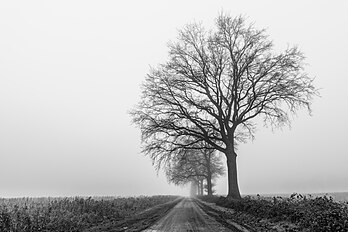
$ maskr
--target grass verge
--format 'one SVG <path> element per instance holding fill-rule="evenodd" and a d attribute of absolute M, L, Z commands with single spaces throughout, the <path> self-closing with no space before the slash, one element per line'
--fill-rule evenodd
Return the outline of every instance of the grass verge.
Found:
<path fill-rule="evenodd" d="M 215 203 L 216 205 L 232 209 L 238 212 L 246 213 L 255 217 L 257 221 L 261 221 L 264 219 L 270 220 L 272 222 L 288 222 L 299 226 L 296 228 L 289 228 L 285 231 L 305 231 L 328 232 L 332 231 L 339 232 L 348 232 L 348 204 L 336 202 L 330 197 L 325 197 L 327 196 L 313 198 L 299 194 L 292 194 L 290 198 L 274 197 L 267 198 L 259 197 L 254 198 L 248 196 L 238 200 L 229 199 L 224 197 L 208 196 L 199 197 L 203 201 Z"/>

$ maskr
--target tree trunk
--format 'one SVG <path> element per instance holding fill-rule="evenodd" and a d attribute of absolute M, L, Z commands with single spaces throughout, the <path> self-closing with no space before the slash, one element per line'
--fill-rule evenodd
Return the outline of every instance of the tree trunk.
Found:
<path fill-rule="evenodd" d="M 204 193 L 204 188 L 203 179 L 201 179 L 200 182 L 200 195 L 202 195 L 203 197 Z"/>
<path fill-rule="evenodd" d="M 227 162 L 228 180 L 228 193 L 227 197 L 230 198 L 236 199 L 240 199 L 241 197 L 239 190 L 238 184 L 237 173 L 237 168 L 236 159 L 237 155 L 233 149 L 230 150 L 225 153 L 225 154 L 227 158 Z"/>
<path fill-rule="evenodd" d="M 201 195 L 201 190 L 200 181 L 198 180 L 196 181 L 197 189 L 197 196 Z"/>
<path fill-rule="evenodd" d="M 190 195 L 191 197 L 195 197 L 197 195 L 197 191 L 198 187 L 196 182 L 195 181 L 191 181 L 191 186 Z"/>
<path fill-rule="evenodd" d="M 205 154 L 206 159 L 207 177 L 206 175 L 207 185 L 207 194 L 208 196 L 212 196 L 212 181 L 211 164 L 211 155 L 210 153 L 206 155 L 208 155 L 208 158 Z"/>
<path fill-rule="evenodd" d="M 207 194 L 208 196 L 212 196 L 213 195 L 212 190 L 212 177 L 210 172 L 208 170 L 207 176 L 207 180 L 206 178 L 207 182 Z"/>

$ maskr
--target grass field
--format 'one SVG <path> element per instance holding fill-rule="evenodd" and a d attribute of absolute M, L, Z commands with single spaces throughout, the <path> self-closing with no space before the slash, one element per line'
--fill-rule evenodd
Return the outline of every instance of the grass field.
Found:
<path fill-rule="evenodd" d="M 125 198 L 117 197 L 105 197 L 85 198 L 81 197 L 67 198 L 24 198 L 0 199 L 0 232 L 39 232 L 41 231 L 64 232 L 68 231 L 73 232 L 82 231 L 102 223 L 114 222 L 121 221 L 151 207 L 171 201 L 177 198 L 176 196 L 155 196 L 145 197 L 129 197 Z"/>
<path fill-rule="evenodd" d="M 312 197 L 328 197 L 328 198 L 332 197 L 333 199 L 333 200 L 344 203 L 344 202 L 348 202 L 348 192 L 326 192 L 321 193 L 310 193 L 302 194 L 303 196 Z M 261 197 L 266 197 L 270 198 L 275 197 L 280 197 L 287 198 L 291 196 L 291 194 L 261 194 Z M 249 195 L 252 197 L 257 197 L 255 194 L 253 195 Z"/>
<path fill-rule="evenodd" d="M 287 231 L 297 231 L 334 232 L 348 232 L 348 202 L 340 202 L 332 197 L 322 194 L 317 196 L 309 195 L 303 195 L 294 193 L 289 197 L 277 196 L 247 196 L 240 200 L 233 200 L 223 197 L 209 197 L 207 196 L 201 197 L 202 200 L 215 203 L 216 205 L 221 206 L 235 210 L 236 214 L 234 216 L 235 219 L 239 217 L 242 223 L 250 224 L 252 220 L 256 222 L 267 220 L 271 222 L 285 222 L 296 225 L 296 227 Z"/>

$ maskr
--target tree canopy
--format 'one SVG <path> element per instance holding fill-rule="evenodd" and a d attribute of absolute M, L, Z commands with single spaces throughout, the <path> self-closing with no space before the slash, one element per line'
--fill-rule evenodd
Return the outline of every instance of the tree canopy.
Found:
<path fill-rule="evenodd" d="M 195 148 L 200 150 L 201 144 L 205 144 L 225 154 L 227 159 L 230 197 L 239 198 L 240 194 L 238 189 L 235 146 L 238 141 L 245 141 L 254 135 L 256 126 L 255 121 L 256 117 L 263 119 L 266 124 L 280 126 L 290 123 L 290 115 L 302 108 L 311 109 L 311 102 L 313 97 L 317 92 L 313 84 L 313 79 L 304 70 L 304 54 L 296 47 L 288 47 L 282 52 L 275 52 L 272 41 L 268 37 L 265 30 L 258 30 L 251 24 L 247 24 L 243 17 L 233 18 L 229 15 L 221 14 L 216 20 L 215 29 L 208 30 L 198 23 L 189 24 L 180 31 L 177 40 L 169 44 L 169 54 L 168 61 L 153 68 L 147 76 L 143 85 L 142 99 L 137 107 L 131 112 L 134 122 L 139 125 L 142 133 L 143 152 L 149 155 L 158 166 L 176 156 L 181 149 Z"/>

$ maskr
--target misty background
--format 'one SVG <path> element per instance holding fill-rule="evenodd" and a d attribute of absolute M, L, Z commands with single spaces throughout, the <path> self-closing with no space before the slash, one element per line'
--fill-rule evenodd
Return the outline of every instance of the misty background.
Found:
<path fill-rule="evenodd" d="M 140 130 L 132 124 L 128 111 L 139 102 L 142 82 L 150 67 L 167 61 L 167 43 L 176 38 L 178 29 L 193 21 L 201 22 L 208 27 L 213 27 L 214 20 L 222 10 L 233 16 L 244 15 L 260 29 L 264 27 L 274 43 L 276 52 L 283 50 L 289 45 L 298 45 L 307 58 L 307 72 L 316 78 L 315 86 L 320 89 L 321 97 L 314 99 L 312 117 L 302 110 L 293 119 L 291 129 L 285 127 L 281 130 L 259 127 L 255 140 L 239 146 L 237 161 L 241 194 L 266 193 L 306 193 L 348 191 L 347 117 L 348 113 L 347 94 L 348 77 L 346 72 L 348 48 L 347 1 L 261 1 L 140 1 L 10 1 L 0 2 L 0 197 L 37 196 L 113 195 L 121 196 L 169 194 L 189 194 L 189 189 L 168 184 L 162 171 L 157 175 L 149 157 L 141 155 Z M 219 178 L 216 188 L 218 194 L 227 194 L 227 178 Z"/>

